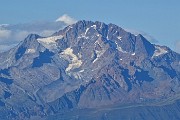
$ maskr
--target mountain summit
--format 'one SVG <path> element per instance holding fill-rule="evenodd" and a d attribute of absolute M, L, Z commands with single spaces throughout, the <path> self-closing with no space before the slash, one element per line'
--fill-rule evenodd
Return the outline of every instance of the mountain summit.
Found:
<path fill-rule="evenodd" d="M 165 101 L 169 100 L 174 101 L 179 99 L 178 95 L 180 92 L 180 55 L 174 52 L 167 47 L 152 44 L 141 35 L 140 34 L 136 36 L 113 24 L 107 24 L 99 22 L 86 21 L 82 20 L 59 31 L 48 37 L 42 37 L 38 35 L 31 34 L 23 41 L 20 44 L 8 51 L 0 53 L 0 108 L 0 112 L 4 114 L 0 116 L 3 119 L 31 119 L 40 117 L 45 119 L 48 116 L 52 115 L 65 114 L 69 110 L 86 110 L 99 109 L 103 107 L 112 108 L 119 106 L 125 105 L 129 106 L 146 105 L 157 103 L 162 105 L 161 101 Z M 48 118 L 52 120 L 56 118 Z"/>

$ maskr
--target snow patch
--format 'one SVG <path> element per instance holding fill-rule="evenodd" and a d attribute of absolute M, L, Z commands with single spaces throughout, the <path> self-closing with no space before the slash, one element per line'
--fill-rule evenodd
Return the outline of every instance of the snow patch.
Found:
<path fill-rule="evenodd" d="M 85 32 L 85 36 L 86 35 L 90 28 L 87 28 Z"/>
<path fill-rule="evenodd" d="M 57 36 L 53 36 L 45 38 L 40 38 L 36 40 L 45 47 L 49 49 L 50 50 L 58 49 L 57 48 L 56 42 L 59 38 L 60 39 L 64 37 L 61 35 Z"/>
<path fill-rule="evenodd" d="M 85 39 L 89 39 L 90 38 L 83 35 L 80 36 L 78 36 L 78 39 L 85 38 Z"/>
<path fill-rule="evenodd" d="M 94 43 L 96 45 L 98 44 L 102 48 L 102 50 L 95 50 L 95 52 L 97 56 L 96 59 L 93 60 L 93 63 L 95 63 L 105 53 L 106 49 L 104 47 L 102 47 L 101 43 L 98 40 Z M 103 49 L 104 48 L 104 49 Z"/>
<path fill-rule="evenodd" d="M 130 54 L 133 56 L 136 54 L 134 53 Z"/>
<path fill-rule="evenodd" d="M 117 32 L 113 33 L 114 36 L 118 31 L 115 31 Z"/>
<path fill-rule="evenodd" d="M 83 69 L 79 71 L 80 73 L 84 72 L 84 69 Z"/>
<path fill-rule="evenodd" d="M 92 26 L 95 30 L 96 29 L 96 25 L 92 25 L 91 28 Z"/>
<path fill-rule="evenodd" d="M 128 53 L 122 49 L 121 46 L 118 45 L 116 41 L 115 43 L 117 46 L 117 48 L 116 49 L 121 52 L 124 53 Z"/>
<path fill-rule="evenodd" d="M 93 60 L 93 64 L 94 63 L 103 55 L 106 50 L 104 49 L 100 51 L 95 50 L 95 52 L 97 55 L 96 59 Z"/>
<path fill-rule="evenodd" d="M 108 41 L 109 39 L 108 34 L 106 38 Z"/>
<path fill-rule="evenodd" d="M 27 55 L 28 53 L 32 53 L 31 54 L 36 52 L 35 49 L 27 49 L 26 51 Z"/>
<path fill-rule="evenodd" d="M 78 39 L 85 38 L 85 39 L 89 39 L 90 38 L 86 36 L 87 32 L 84 33 L 86 34 L 80 34 L 78 37 Z M 88 30 L 87 29 L 87 31 L 88 31 Z"/>
<path fill-rule="evenodd" d="M 52 43 L 56 43 L 57 40 L 62 38 L 64 36 L 61 35 L 59 36 L 53 36 L 45 38 L 41 38 L 37 39 L 39 41 L 37 42 L 48 44 Z"/>
<path fill-rule="evenodd" d="M 103 23 L 101 23 L 100 29 L 102 29 L 103 25 Z"/>
<path fill-rule="evenodd" d="M 159 46 L 155 46 L 155 51 L 152 57 L 156 57 L 162 55 L 162 54 L 166 54 L 168 51 L 164 49 Z"/>
<path fill-rule="evenodd" d="M 69 27 L 70 29 L 73 28 L 71 25 Z"/>
<path fill-rule="evenodd" d="M 69 64 L 67 68 L 66 67 L 66 72 L 67 72 L 73 69 L 78 68 L 81 66 L 82 62 L 82 61 L 78 59 L 78 57 L 74 54 L 73 53 L 73 49 L 69 48 L 65 49 L 61 54 L 60 52 L 60 57 L 62 57 L 67 60 L 68 60 Z"/>
<path fill-rule="evenodd" d="M 72 75 L 77 79 L 82 79 L 82 75 L 78 72 L 75 72 L 70 74 Z"/>
<path fill-rule="evenodd" d="M 120 36 L 116 37 L 120 40 L 122 40 L 122 37 Z"/>
<path fill-rule="evenodd" d="M 78 53 L 78 58 L 82 58 L 82 54 Z"/>

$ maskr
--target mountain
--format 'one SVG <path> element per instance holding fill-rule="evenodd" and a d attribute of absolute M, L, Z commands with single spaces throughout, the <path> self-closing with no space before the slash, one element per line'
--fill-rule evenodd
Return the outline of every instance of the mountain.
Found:
<path fill-rule="evenodd" d="M 0 105 L 1 119 L 54 119 L 104 119 L 148 119 L 180 119 L 180 106 L 179 102 L 180 96 L 180 55 L 165 46 L 156 45 L 152 44 L 141 35 L 134 35 L 113 24 L 107 24 L 99 22 L 86 21 L 82 20 L 59 31 L 48 37 L 44 37 L 34 34 L 29 35 L 18 45 L 10 50 L 0 54 Z M 167 110 L 171 108 L 174 110 Z"/>

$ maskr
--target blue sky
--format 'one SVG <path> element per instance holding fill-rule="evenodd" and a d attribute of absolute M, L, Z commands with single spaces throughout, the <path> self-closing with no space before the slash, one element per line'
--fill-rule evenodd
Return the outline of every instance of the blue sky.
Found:
<path fill-rule="evenodd" d="M 1 0 L 0 9 L 0 24 L 13 24 L 32 23 L 44 21 L 48 22 L 55 21 L 56 19 L 64 14 L 66 14 L 77 20 L 83 20 L 81 19 L 96 21 L 101 21 L 107 23 L 113 23 L 131 31 L 142 32 L 159 41 L 157 44 L 165 45 L 171 47 L 172 49 L 176 49 L 176 51 L 180 52 L 179 48 L 180 42 L 180 0 L 170 0 L 172 1 L 166 0 L 88 0 L 90 1 L 84 0 L 42 0 L 28 0 L 30 1 L 20 0 L 15 1 L 9 0 Z"/>

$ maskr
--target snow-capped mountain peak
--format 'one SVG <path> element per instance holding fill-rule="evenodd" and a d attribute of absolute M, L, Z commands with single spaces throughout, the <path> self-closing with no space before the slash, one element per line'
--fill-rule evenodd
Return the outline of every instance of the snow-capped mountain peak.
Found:
<path fill-rule="evenodd" d="M 48 37 L 43 37 L 33 34 L 30 35 L 18 45 L 12 49 L 3 53 L 0 53 L 0 83 L 2 94 L 1 93 L 0 106 L 2 105 L 7 111 L 12 111 L 8 114 L 15 114 L 15 116 L 20 116 L 22 109 L 26 111 L 27 116 L 42 116 L 54 114 L 70 109 L 97 108 L 104 106 L 127 104 L 131 103 L 138 104 L 147 101 L 151 101 L 155 102 L 174 95 L 175 92 L 179 93 L 180 89 L 179 88 L 180 71 L 179 67 L 180 59 L 180 55 L 165 47 L 152 44 L 141 35 L 136 36 L 113 24 L 107 24 L 97 21 L 95 22 L 82 20 L 59 31 Z M 2 95 L 8 90 L 9 95 L 8 99 Z M 23 108 L 18 106 L 20 102 Z"/>

